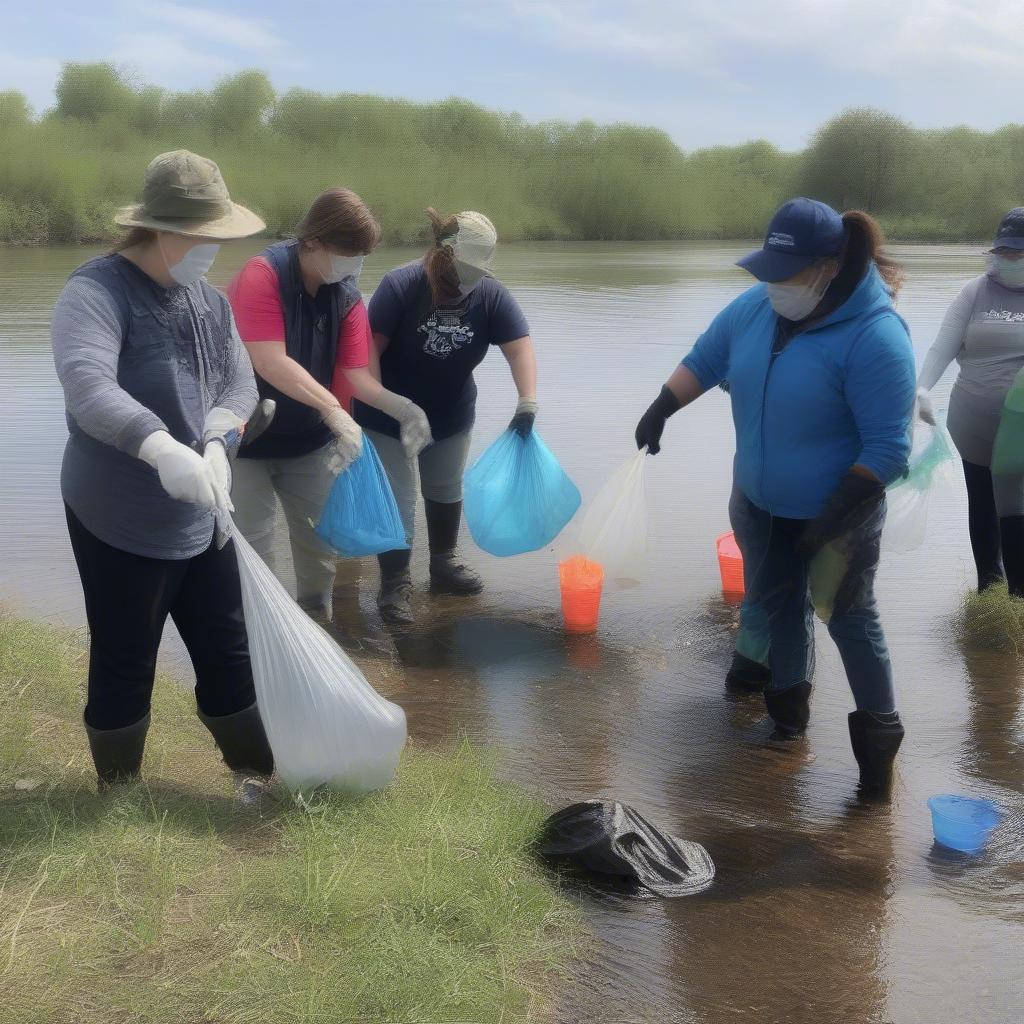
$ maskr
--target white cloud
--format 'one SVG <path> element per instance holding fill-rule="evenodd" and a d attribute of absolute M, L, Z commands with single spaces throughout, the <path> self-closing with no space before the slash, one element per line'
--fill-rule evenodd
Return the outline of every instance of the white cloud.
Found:
<path fill-rule="evenodd" d="M 109 56 L 116 62 L 128 65 L 135 69 L 139 78 L 147 83 L 182 88 L 187 87 L 199 78 L 228 73 L 235 68 L 235 62 L 223 56 L 196 48 L 180 34 L 160 31 L 137 31 L 121 34 Z"/>
<path fill-rule="evenodd" d="M 134 11 L 145 18 L 163 22 L 186 32 L 197 42 L 226 44 L 238 49 L 261 51 L 275 49 L 283 45 L 272 20 L 250 16 L 241 17 L 216 11 L 169 2 L 149 3 Z"/>
<path fill-rule="evenodd" d="M 483 15 L 492 26 L 514 19 L 532 36 L 562 50 L 599 52 L 618 62 L 658 64 L 702 77 L 743 77 L 743 59 L 779 60 L 779 72 L 795 73 L 803 64 L 900 77 L 930 69 L 950 74 L 969 69 L 981 74 L 1010 71 L 1015 77 L 1024 75 L 1018 44 L 1024 33 L 1024 5 L 1018 0 L 766 0 L 694 0 L 687 2 L 632 0 L 628 5 L 608 0 L 563 0 L 557 4 L 532 0 L 494 0 Z M 480 12 L 467 8 L 465 17 L 479 21 Z"/>

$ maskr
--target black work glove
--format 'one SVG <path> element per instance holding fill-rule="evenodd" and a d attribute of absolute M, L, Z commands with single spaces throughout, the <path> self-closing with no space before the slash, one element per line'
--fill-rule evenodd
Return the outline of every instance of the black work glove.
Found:
<path fill-rule="evenodd" d="M 532 432 L 538 410 L 538 404 L 535 399 L 525 398 L 520 398 L 516 408 L 515 414 L 510 422 L 508 429 L 512 430 L 524 439 Z"/>
<path fill-rule="evenodd" d="M 821 512 L 815 519 L 809 521 L 797 544 L 797 554 L 804 558 L 812 558 L 822 547 L 841 536 L 854 524 L 858 512 L 868 505 L 880 499 L 884 493 L 884 485 L 874 478 L 867 477 L 851 469 L 846 473 L 835 492 L 830 496 Z"/>
<path fill-rule="evenodd" d="M 658 396 L 641 418 L 635 432 L 635 438 L 638 449 L 648 448 L 649 454 L 654 455 L 660 453 L 660 441 L 667 419 L 682 407 L 679 400 L 667 386 L 663 386 Z"/>

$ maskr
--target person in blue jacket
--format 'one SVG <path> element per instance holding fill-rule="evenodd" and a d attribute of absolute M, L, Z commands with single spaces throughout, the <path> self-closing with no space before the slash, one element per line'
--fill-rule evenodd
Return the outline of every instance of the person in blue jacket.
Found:
<path fill-rule="evenodd" d="M 759 281 L 717 315 L 641 419 L 636 430 L 637 445 L 656 455 L 667 418 L 718 384 L 730 393 L 737 445 L 730 518 L 744 561 L 745 591 L 737 649 L 728 683 L 763 692 L 775 728 L 773 739 L 798 738 L 808 727 L 814 658 L 812 585 L 823 565 L 840 565 L 829 596 L 828 628 L 839 649 L 857 707 L 848 721 L 864 795 L 886 795 L 904 730 L 896 709 L 891 665 L 873 591 L 885 513 L 884 487 L 905 473 L 910 449 L 910 424 L 915 398 L 915 369 L 908 329 L 891 304 L 902 279 L 901 268 L 882 253 L 882 235 L 875 221 L 858 210 L 841 215 L 824 203 L 797 197 L 774 215 L 762 248 L 738 262 Z"/>

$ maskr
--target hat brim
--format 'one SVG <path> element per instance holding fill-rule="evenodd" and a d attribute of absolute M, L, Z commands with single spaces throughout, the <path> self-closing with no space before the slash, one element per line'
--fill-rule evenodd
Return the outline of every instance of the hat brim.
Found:
<path fill-rule="evenodd" d="M 812 257 L 791 253 L 786 253 L 768 250 L 762 248 L 751 253 L 737 261 L 736 265 L 747 271 L 760 281 L 770 283 L 782 282 L 795 275 L 822 257 Z"/>
<path fill-rule="evenodd" d="M 1004 248 L 1016 250 L 1024 250 L 1024 237 L 1007 237 L 1003 238 L 997 238 L 994 242 L 992 248 L 993 251 L 1000 248 Z"/>
<path fill-rule="evenodd" d="M 201 237 L 225 240 L 245 238 L 263 231 L 266 226 L 264 221 L 254 213 L 240 204 L 232 203 L 231 212 L 225 216 L 211 220 L 162 219 L 145 215 L 142 203 L 123 208 L 114 216 L 114 222 L 121 227 L 137 227 L 195 237 Z"/>

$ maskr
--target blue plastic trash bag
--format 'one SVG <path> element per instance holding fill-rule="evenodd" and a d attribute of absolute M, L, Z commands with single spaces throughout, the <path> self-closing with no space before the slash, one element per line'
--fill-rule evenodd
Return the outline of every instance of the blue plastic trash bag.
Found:
<path fill-rule="evenodd" d="M 385 551 L 408 548 L 405 532 L 389 480 L 371 441 L 364 432 L 362 450 L 359 457 L 338 476 L 331 490 L 316 528 L 317 535 L 336 552 L 346 558 L 378 554 Z"/>
<path fill-rule="evenodd" d="M 484 551 L 497 556 L 511 556 L 539 549 L 550 543 L 573 517 L 581 502 L 580 493 L 535 430 L 525 438 L 508 429 L 484 453 L 468 472 L 465 479 L 465 517 L 474 540 Z"/>

